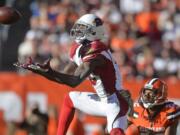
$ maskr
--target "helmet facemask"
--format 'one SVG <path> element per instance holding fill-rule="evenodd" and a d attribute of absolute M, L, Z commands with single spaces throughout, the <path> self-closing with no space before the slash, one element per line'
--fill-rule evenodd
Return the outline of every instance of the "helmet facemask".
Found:
<path fill-rule="evenodd" d="M 71 30 L 70 35 L 72 38 L 78 41 L 82 41 L 86 39 L 87 39 L 88 35 L 89 37 L 91 33 L 93 35 L 94 32 L 93 31 L 92 26 L 91 26 L 87 24 L 86 25 L 84 24 L 77 23 L 75 24 L 74 25 Z"/>
<path fill-rule="evenodd" d="M 157 100 L 159 99 L 158 90 L 143 89 L 141 99 L 143 102 L 143 104 L 145 108 L 149 108 L 153 107 L 156 103 Z"/>
<path fill-rule="evenodd" d="M 140 101 L 146 109 L 147 108 L 152 108 L 152 107 L 164 104 L 167 99 L 167 87 L 165 83 L 160 80 L 156 79 L 158 80 L 154 80 L 157 81 L 153 84 L 150 84 L 146 83 L 144 87 L 142 89 L 140 95 Z"/>

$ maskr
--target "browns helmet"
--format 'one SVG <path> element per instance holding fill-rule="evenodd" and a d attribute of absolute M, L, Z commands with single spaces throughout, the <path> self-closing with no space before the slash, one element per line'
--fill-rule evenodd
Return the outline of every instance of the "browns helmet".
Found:
<path fill-rule="evenodd" d="M 140 92 L 140 96 L 139 100 L 145 108 L 150 108 L 154 106 L 163 104 L 167 99 L 167 88 L 168 90 L 166 83 L 158 78 L 154 78 L 152 79 L 146 83 L 145 84 L 143 88 L 142 88 Z"/>

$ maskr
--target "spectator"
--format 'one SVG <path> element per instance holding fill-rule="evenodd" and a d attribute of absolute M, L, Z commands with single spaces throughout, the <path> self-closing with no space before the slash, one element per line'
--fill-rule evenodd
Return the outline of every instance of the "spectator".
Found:
<path fill-rule="evenodd" d="M 33 47 L 35 51 L 32 55 L 36 54 L 35 59 L 42 61 L 47 57 L 56 55 L 52 62 L 56 69 L 60 69 L 59 65 L 65 65 L 68 58 L 68 52 L 71 45 L 71 41 L 68 34 L 70 29 L 77 18 L 82 15 L 88 13 L 95 13 L 104 19 L 104 23 L 108 32 L 107 39 L 105 42 L 109 42 L 113 45 L 111 47 L 118 59 L 122 70 L 125 71 L 124 76 L 125 78 L 132 77 L 139 79 L 140 78 L 147 78 L 155 76 L 160 77 L 170 77 L 179 78 L 178 74 L 180 69 L 177 63 L 179 55 L 178 46 L 179 42 L 178 39 L 180 34 L 179 7 L 178 1 L 174 1 L 162 0 L 158 1 L 154 0 L 138 0 L 134 1 L 130 0 L 120 0 L 120 10 L 114 1 L 81 1 L 83 0 L 75 1 L 71 1 L 62 0 L 61 2 L 55 1 L 34 1 L 31 5 L 32 14 L 31 21 L 31 31 L 33 30 L 36 36 L 39 35 L 38 42 Z M 150 56 L 146 57 L 146 52 L 151 52 L 152 61 L 155 62 L 146 63 L 146 66 L 139 71 L 139 58 L 143 53 L 144 61 L 148 61 Z M 48 39 L 53 35 L 60 38 L 56 46 Z M 119 56 L 127 58 L 125 62 L 121 63 Z M 23 51 L 28 46 L 24 47 L 21 43 L 20 47 Z M 163 68 L 160 63 L 168 61 Z M 169 48 L 166 47 L 167 42 L 171 42 Z M 165 58 L 165 52 L 169 58 Z M 125 51 L 124 54 L 120 52 Z M 26 44 L 26 38 L 24 42 Z M 28 50 L 32 50 L 32 48 Z"/>
<path fill-rule="evenodd" d="M 58 114 L 56 107 L 52 105 L 50 107 L 49 105 L 48 114 L 49 118 L 48 127 L 48 135 L 55 135 L 57 131 L 57 126 L 58 122 L 57 121 L 58 117 L 57 112 Z"/>
<path fill-rule="evenodd" d="M 26 113 L 28 113 L 26 118 L 25 118 L 23 122 L 17 124 L 18 128 L 22 129 L 27 131 L 28 135 L 47 135 L 48 121 L 49 120 L 48 115 L 41 112 L 39 110 L 38 106 L 35 106 L 35 107 L 27 111 L 30 111 Z"/>

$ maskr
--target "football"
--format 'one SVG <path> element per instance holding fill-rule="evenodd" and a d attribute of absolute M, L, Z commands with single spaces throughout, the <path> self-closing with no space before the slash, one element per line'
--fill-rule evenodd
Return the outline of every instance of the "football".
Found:
<path fill-rule="evenodd" d="M 21 17 L 22 16 L 20 12 L 15 9 L 11 7 L 9 7 L 3 6 L 5 7 L 0 7 L 0 24 L 12 24 L 18 21 Z"/>

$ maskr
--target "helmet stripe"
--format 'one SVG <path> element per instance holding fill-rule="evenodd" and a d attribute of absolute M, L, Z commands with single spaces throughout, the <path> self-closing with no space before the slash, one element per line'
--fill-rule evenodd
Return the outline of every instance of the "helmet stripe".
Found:
<path fill-rule="evenodd" d="M 159 79 L 157 78 L 155 78 L 151 80 L 147 83 L 150 85 L 154 84 L 156 81 L 157 80 Z"/>

